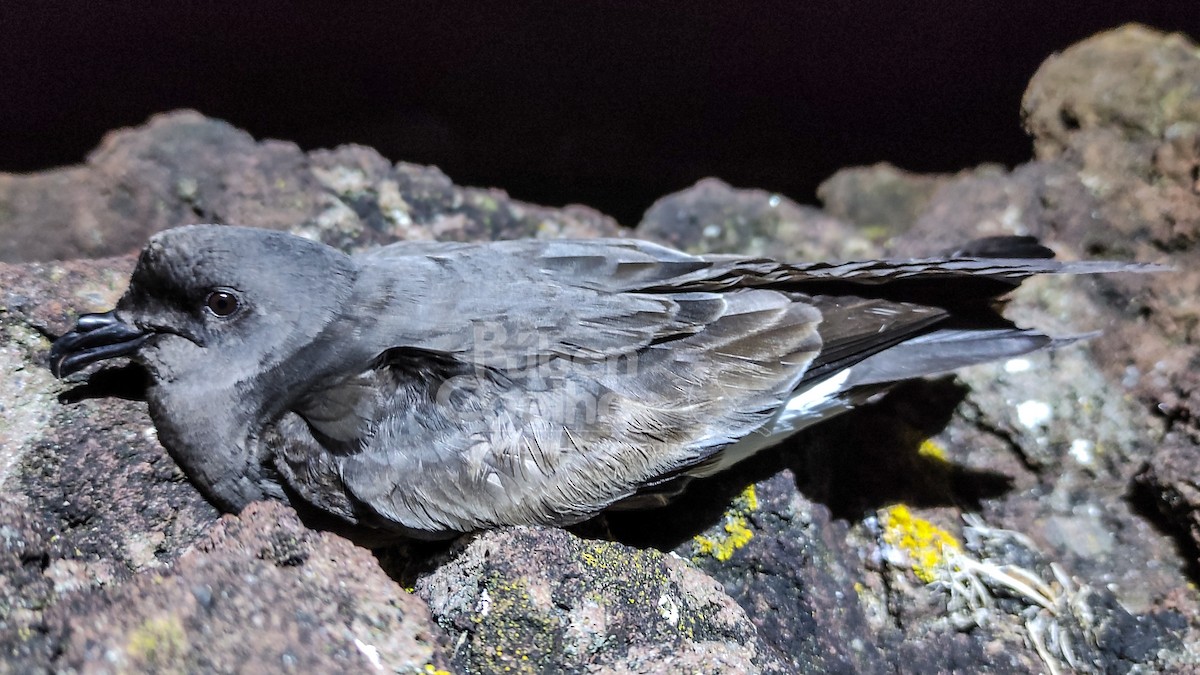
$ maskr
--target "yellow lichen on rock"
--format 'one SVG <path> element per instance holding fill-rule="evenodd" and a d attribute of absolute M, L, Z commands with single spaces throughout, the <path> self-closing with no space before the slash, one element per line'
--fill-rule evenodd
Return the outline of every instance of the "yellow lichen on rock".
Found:
<path fill-rule="evenodd" d="M 905 505 L 896 505 L 886 509 L 881 513 L 880 521 L 883 531 L 882 538 L 884 543 L 903 553 L 907 558 L 913 571 L 919 579 L 926 583 L 930 583 L 938 579 L 938 569 L 947 565 L 946 556 L 947 552 L 956 552 L 961 550 L 961 544 L 952 534 L 928 521 L 917 517 Z"/>
<path fill-rule="evenodd" d="M 944 464 L 949 462 L 946 450 L 938 443 L 932 439 L 927 439 L 923 440 L 918 448 L 918 456 L 936 462 Z"/>
<path fill-rule="evenodd" d="M 180 617 L 168 615 L 148 619 L 130 633 L 125 651 L 139 668 L 173 670 L 180 667 L 189 647 L 185 630 Z"/>
<path fill-rule="evenodd" d="M 711 556 L 722 562 L 729 560 L 735 551 L 745 546 L 755 536 L 749 524 L 748 514 L 760 508 L 754 486 L 750 485 L 733 501 L 724 516 L 723 532 L 714 536 L 698 535 L 693 538 L 694 557 Z"/>

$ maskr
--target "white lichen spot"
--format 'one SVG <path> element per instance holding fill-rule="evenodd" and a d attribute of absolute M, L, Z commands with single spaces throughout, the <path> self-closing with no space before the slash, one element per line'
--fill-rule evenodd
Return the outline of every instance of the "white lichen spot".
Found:
<path fill-rule="evenodd" d="M 384 670 L 378 649 L 374 646 L 366 643 L 355 637 L 354 641 L 356 646 L 359 650 L 367 659 L 374 669 L 380 672 Z"/>
<path fill-rule="evenodd" d="M 325 208 L 315 219 L 315 223 L 319 230 L 337 232 L 347 234 L 359 234 L 362 230 L 362 223 L 357 214 L 349 205 L 333 197 L 329 197 L 323 201 Z"/>
<path fill-rule="evenodd" d="M 1036 400 L 1027 400 L 1017 405 L 1017 414 L 1019 422 L 1028 429 L 1033 429 L 1045 425 L 1052 417 L 1052 411 L 1050 406 L 1044 402 Z"/>
<path fill-rule="evenodd" d="M 1079 175 L 1080 182 L 1094 195 L 1102 195 L 1108 191 L 1109 185 L 1105 178 L 1097 174 L 1082 172 Z"/>
<path fill-rule="evenodd" d="M 1136 387 L 1141 377 L 1141 372 L 1135 365 L 1128 365 L 1125 370 L 1121 381 L 1122 387 L 1129 389 Z"/>
<path fill-rule="evenodd" d="M 166 536 L 161 532 L 151 532 L 147 533 L 134 533 L 125 540 L 125 547 L 128 558 L 128 563 L 136 571 L 165 567 L 165 563 L 159 560 L 156 554 L 162 547 Z"/>
<path fill-rule="evenodd" d="M 482 618 L 486 617 L 490 614 L 491 604 L 492 604 L 489 593 L 487 589 L 483 589 L 480 594 L 479 599 L 475 607 L 475 612 Z"/>
<path fill-rule="evenodd" d="M 673 626 L 678 624 L 680 616 L 680 610 L 678 602 L 668 594 L 664 594 L 659 599 L 657 605 L 660 616 L 669 624 Z"/>
<path fill-rule="evenodd" d="M 199 187 L 196 179 L 189 177 L 183 177 L 176 184 L 176 193 L 179 198 L 188 201 L 194 201 L 199 192 Z"/>
<path fill-rule="evenodd" d="M 406 227 L 414 224 L 411 215 L 412 208 L 404 199 L 400 191 L 398 184 L 395 180 L 385 180 L 380 182 L 377 188 L 377 202 L 381 211 L 386 219 L 399 226 Z"/>
<path fill-rule="evenodd" d="M 718 237 L 721 233 L 721 227 L 717 224 L 709 224 L 704 227 L 703 232 L 703 236 L 707 238 L 714 238 Z"/>
<path fill-rule="evenodd" d="M 1069 450 L 1070 456 L 1077 462 L 1082 465 L 1091 466 L 1095 461 L 1094 449 L 1095 445 L 1092 441 L 1085 439 L 1074 439 L 1071 444 Z"/>
<path fill-rule="evenodd" d="M 339 165 L 331 168 L 311 167 L 312 173 L 319 183 L 339 195 L 352 195 L 365 192 L 370 186 L 366 173 L 359 168 Z"/>
<path fill-rule="evenodd" d="M 1017 205 L 1009 205 L 1002 213 L 1000 217 L 1000 222 L 1008 229 L 1018 234 L 1024 234 L 1022 224 L 1022 211 Z"/>
<path fill-rule="evenodd" d="M 50 564 L 43 572 L 43 576 L 53 583 L 54 592 L 61 595 L 70 592 L 74 592 L 86 589 L 107 586 L 114 582 L 116 574 L 111 563 L 105 561 L 85 562 L 77 560 L 59 559 Z"/>
<path fill-rule="evenodd" d="M 1014 374 L 1028 371 L 1032 368 L 1032 364 L 1029 359 L 1023 358 L 1014 358 L 1007 360 L 1004 364 L 1004 369 L 1007 373 Z"/>

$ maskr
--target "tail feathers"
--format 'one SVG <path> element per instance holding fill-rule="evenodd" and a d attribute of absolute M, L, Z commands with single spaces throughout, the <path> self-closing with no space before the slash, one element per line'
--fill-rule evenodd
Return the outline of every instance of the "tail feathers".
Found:
<path fill-rule="evenodd" d="M 1014 357 L 1049 347 L 1057 347 L 1098 335 L 1093 333 L 1061 338 L 1053 338 L 1033 330 L 1013 328 L 990 329 L 947 329 L 937 330 L 893 346 L 867 358 L 852 367 L 843 387 L 847 389 L 869 385 L 896 382 L 909 379 L 943 374 L 967 366 Z"/>
<path fill-rule="evenodd" d="M 890 347 L 818 381 L 809 383 L 796 391 L 772 422 L 765 426 L 763 431 L 772 444 L 806 427 L 860 405 L 904 380 L 947 373 L 959 368 L 1018 356 L 1042 349 L 1061 346 L 1099 335 L 1095 333 L 1055 338 L 1034 331 L 1015 328 L 973 329 L 948 329 L 934 331 Z M 764 444 L 761 438 L 751 442 L 747 439 L 737 444 L 750 446 L 747 451 L 755 451 Z"/>
<path fill-rule="evenodd" d="M 777 412 L 775 416 L 757 431 L 742 438 L 685 472 L 690 477 L 700 477 L 712 475 L 812 425 L 864 404 L 903 380 L 942 374 L 963 367 L 1017 356 L 1049 347 L 1057 347 L 1099 335 L 1095 333 L 1055 338 L 1034 331 L 1015 328 L 946 328 L 921 335 L 878 352 L 855 364 L 816 381 L 803 384 Z"/>

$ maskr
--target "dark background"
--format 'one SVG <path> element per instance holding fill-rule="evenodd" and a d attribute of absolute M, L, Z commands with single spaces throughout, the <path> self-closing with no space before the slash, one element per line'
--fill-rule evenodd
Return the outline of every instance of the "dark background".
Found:
<path fill-rule="evenodd" d="M 917 171 L 954 171 L 986 160 L 1014 164 L 1028 159 L 1031 147 L 1020 126 L 1019 105 L 1024 86 L 1045 57 L 1099 30 L 1134 20 L 1200 37 L 1200 7 L 1195 0 L 1157 3 L 935 0 L 912 2 L 617 2 L 444 2 L 66 2 L 5 3 L 0 9 L 0 171 L 26 171 L 79 162 L 109 128 L 140 124 L 152 113 L 189 106 L 264 137 L 290 139 L 307 149 L 353 142 L 373 146 L 390 159 L 438 165 L 459 184 L 503 187 L 519 198 L 547 204 L 587 203 L 633 225 L 653 199 L 712 174 L 739 186 L 768 188 L 811 203 L 816 185 L 840 167 L 886 160 Z"/>

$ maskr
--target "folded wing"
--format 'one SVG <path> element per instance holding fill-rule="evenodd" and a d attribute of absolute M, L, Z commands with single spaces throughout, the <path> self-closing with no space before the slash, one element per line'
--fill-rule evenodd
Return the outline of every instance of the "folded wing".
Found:
<path fill-rule="evenodd" d="M 568 524 L 673 478 L 726 465 L 720 455 L 759 430 L 771 441 L 854 403 L 861 392 L 876 392 L 898 381 L 1026 352 L 1047 345 L 1051 338 L 1014 327 L 998 315 L 993 301 L 1032 274 L 1119 271 L 1129 267 L 1111 263 L 1062 263 L 1047 259 L 946 258 L 913 261 L 791 265 L 766 260 L 694 256 L 632 239 L 584 241 L 518 241 L 479 246 L 457 244 L 386 248 L 363 259 L 366 283 L 383 296 L 372 338 L 380 340 L 379 359 L 363 374 L 310 390 L 294 411 L 331 455 L 318 467 L 301 452 L 281 462 L 281 474 L 319 475 L 330 493 L 308 489 L 308 501 L 334 501 L 345 518 L 422 536 L 519 523 Z"/>

